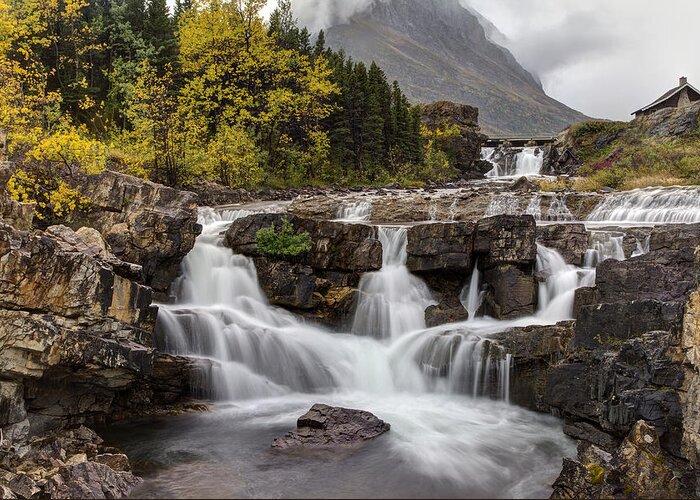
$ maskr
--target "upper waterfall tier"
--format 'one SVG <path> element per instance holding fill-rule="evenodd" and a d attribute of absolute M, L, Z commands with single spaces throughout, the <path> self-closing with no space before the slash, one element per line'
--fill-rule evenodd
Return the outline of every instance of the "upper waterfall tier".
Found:
<path fill-rule="evenodd" d="M 608 195 L 588 217 L 588 221 L 597 222 L 670 223 L 689 223 L 700 222 L 700 187 L 694 186 L 686 187 L 650 188 Z"/>

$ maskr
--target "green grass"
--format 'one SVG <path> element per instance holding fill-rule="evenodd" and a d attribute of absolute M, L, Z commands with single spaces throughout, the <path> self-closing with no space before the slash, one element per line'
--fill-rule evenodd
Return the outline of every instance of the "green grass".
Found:
<path fill-rule="evenodd" d="M 277 257 L 296 257 L 310 251 L 312 247 L 311 239 L 308 232 L 296 233 L 292 224 L 288 219 L 284 219 L 281 230 L 277 231 L 273 224 L 271 227 L 258 230 L 256 234 L 256 240 L 258 251 L 262 254 Z"/>

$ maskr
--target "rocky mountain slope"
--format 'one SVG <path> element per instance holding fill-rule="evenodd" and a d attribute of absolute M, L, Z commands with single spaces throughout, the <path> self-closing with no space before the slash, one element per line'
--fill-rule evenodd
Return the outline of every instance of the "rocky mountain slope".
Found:
<path fill-rule="evenodd" d="M 556 133 L 572 123 L 585 120 L 585 116 L 546 95 L 540 83 L 518 63 L 509 51 L 489 40 L 477 16 L 461 6 L 457 0 L 392 0 L 388 2 L 377 2 L 371 11 L 352 17 L 349 23 L 333 27 L 326 32 L 326 42 L 335 49 L 344 49 L 352 58 L 368 62 L 376 61 L 384 70 L 389 78 L 398 80 L 409 98 L 417 102 L 448 100 L 479 107 L 482 128 L 488 134 L 533 134 Z"/>

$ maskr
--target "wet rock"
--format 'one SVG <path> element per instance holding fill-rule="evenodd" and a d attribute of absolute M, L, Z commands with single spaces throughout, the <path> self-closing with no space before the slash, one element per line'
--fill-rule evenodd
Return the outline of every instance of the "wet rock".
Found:
<path fill-rule="evenodd" d="M 596 286 L 600 301 L 604 303 L 644 300 L 655 300 L 663 302 L 676 301 L 685 301 L 689 293 L 696 285 L 697 276 L 695 247 L 686 247 L 681 250 L 654 251 L 642 256 L 625 261 L 608 260 L 598 265 L 596 277 Z"/>
<path fill-rule="evenodd" d="M 17 382 L 4 381 L 0 380 L 0 428 L 11 424 L 15 424 L 21 422 L 26 419 L 27 415 L 24 403 L 24 390 L 22 384 Z"/>
<path fill-rule="evenodd" d="M 683 312 L 683 302 L 662 302 L 654 300 L 641 300 L 632 302 L 608 303 L 582 307 L 578 315 L 573 343 L 574 347 L 581 347 L 591 349 L 608 346 L 613 347 L 628 339 L 637 337 L 647 332 L 659 330 L 668 331 L 679 331 L 682 324 Z"/>
<path fill-rule="evenodd" d="M 194 245 L 195 240 L 202 228 L 197 222 L 196 195 L 116 172 L 105 171 L 99 174 L 88 176 L 80 186 L 82 194 L 90 200 L 90 210 L 81 218 L 76 216 L 73 227 L 89 226 L 99 231 L 116 257 L 123 261 L 142 266 L 142 281 L 163 296 L 178 273 L 181 261 Z"/>
<path fill-rule="evenodd" d="M 532 266 L 536 259 L 536 224 L 533 216 L 518 216 L 503 215 L 483 219 L 479 221 L 474 242 L 474 253 L 483 257 L 479 264 L 486 269 L 503 264 L 515 264 L 527 266 Z"/>
<path fill-rule="evenodd" d="M 377 437 L 390 430 L 390 425 L 370 413 L 365 411 L 333 407 L 321 404 L 315 404 L 307 413 L 299 418 L 297 422 L 297 429 L 288 433 L 282 438 L 275 438 L 271 447 L 280 449 L 307 448 L 332 448 L 357 445 Z"/>
<path fill-rule="evenodd" d="M 576 319 L 580 314 L 583 307 L 593 305 L 600 303 L 600 298 L 597 289 L 594 287 L 582 287 L 575 291 L 573 310 L 573 314 Z"/>
<path fill-rule="evenodd" d="M 510 396 L 513 403 L 538 411 L 548 411 L 548 407 L 544 403 L 544 396 L 548 369 L 557 363 L 565 357 L 569 343 L 573 335 L 574 322 L 563 322 L 556 325 L 546 326 L 532 326 L 510 329 L 493 337 L 506 351 L 512 355 L 512 371 Z"/>
<path fill-rule="evenodd" d="M 271 260 L 265 257 L 256 257 L 255 262 L 260 284 L 271 303 L 276 305 L 298 309 L 313 309 L 319 305 L 321 298 L 316 289 L 317 278 L 314 274 L 314 269 L 309 266 L 282 261 Z"/>
<path fill-rule="evenodd" d="M 546 247 L 555 250 L 560 254 L 567 264 L 579 266 L 583 264 L 584 257 L 588 248 L 588 234 L 585 225 L 581 224 L 553 224 L 551 225 L 543 225 L 537 227 L 537 242 Z"/>
<path fill-rule="evenodd" d="M 105 453 L 104 454 L 95 455 L 94 461 L 101 464 L 107 465 L 111 469 L 118 472 L 131 472 L 131 467 L 127 456 L 123 454 Z"/>
<path fill-rule="evenodd" d="M 471 256 L 475 226 L 471 223 L 433 223 L 414 226 L 409 229 L 408 234 L 407 255 L 407 266 L 411 271 L 416 272 L 443 270 L 459 271 L 468 272 L 472 265 Z"/>
<path fill-rule="evenodd" d="M 236 220 L 226 232 L 225 244 L 237 253 L 254 256 L 258 255 L 256 240 L 256 234 L 261 229 L 273 226 L 279 230 L 285 219 L 290 221 L 298 232 L 309 232 L 313 246 L 311 252 L 294 260 L 319 270 L 334 270 L 354 272 L 366 272 L 381 269 L 382 257 L 381 244 L 377 239 L 373 228 L 359 224 L 350 224 L 327 221 L 317 221 L 284 214 L 258 214 Z"/>
<path fill-rule="evenodd" d="M 499 319 L 513 319 L 534 314 L 537 307 L 537 284 L 534 276 L 513 265 L 501 265 L 484 270 L 484 282 L 488 284 L 488 290 L 484 299 L 483 310 L 484 314 Z"/>
<path fill-rule="evenodd" d="M 523 193 L 527 193 L 536 192 L 540 190 L 540 186 L 532 182 L 525 176 L 522 176 L 509 187 L 509 191 L 515 191 Z"/>
<path fill-rule="evenodd" d="M 464 321 L 468 320 L 468 312 L 461 305 L 452 307 L 445 307 L 443 304 L 430 306 L 425 310 L 425 317 L 426 327 L 431 328 L 436 326 Z"/>
<path fill-rule="evenodd" d="M 239 204 L 250 202 L 254 200 L 253 195 L 244 189 L 233 189 L 214 182 L 202 180 L 186 187 L 198 196 L 198 206 L 210 207 Z"/>
<path fill-rule="evenodd" d="M 695 248 L 700 246 L 700 224 L 695 224 L 664 226 L 657 226 L 651 231 L 649 244 L 651 253 L 661 250 L 683 250 L 689 248 Z"/>

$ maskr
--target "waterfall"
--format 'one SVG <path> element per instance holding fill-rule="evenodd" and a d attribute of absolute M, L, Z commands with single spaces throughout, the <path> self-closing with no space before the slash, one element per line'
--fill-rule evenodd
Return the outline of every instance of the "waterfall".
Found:
<path fill-rule="evenodd" d="M 583 269 L 567 264 L 558 252 L 537 244 L 537 261 L 536 266 L 537 272 L 546 276 L 546 280 L 538 288 L 538 308 L 537 317 L 549 323 L 554 323 L 572 318 L 575 292 L 577 288 L 595 285 L 595 269 Z"/>
<path fill-rule="evenodd" d="M 471 320 L 475 319 L 479 308 L 482 303 L 484 294 L 481 290 L 481 274 L 478 268 L 478 260 L 474 263 L 474 268 L 469 282 L 463 289 L 460 295 L 460 300 L 464 308 L 467 310 L 469 319 Z"/>
<path fill-rule="evenodd" d="M 493 158 L 496 154 L 496 150 L 492 148 L 482 148 L 482 159 L 489 162 L 493 165 L 493 169 L 485 175 L 488 178 L 531 176 L 536 176 L 540 174 L 544 160 L 544 153 L 542 149 L 534 147 L 528 147 L 522 149 L 515 157 L 514 162 L 509 164 L 509 158 L 506 154 L 505 161 L 505 167 L 503 167 Z"/>
<path fill-rule="evenodd" d="M 425 328 L 424 312 L 427 307 L 434 303 L 430 291 L 423 281 L 410 273 L 406 266 L 407 227 L 379 227 L 378 234 L 383 250 L 383 265 L 380 271 L 363 275 L 359 287 L 359 299 L 354 318 L 352 330 L 355 334 L 368 336 L 380 339 L 396 338 L 408 332 Z"/>
<path fill-rule="evenodd" d="M 537 194 L 532 197 L 525 211 L 524 215 L 532 215 L 536 221 L 540 221 L 542 219 L 541 204 L 541 194 Z"/>
<path fill-rule="evenodd" d="M 651 236 L 647 235 L 641 242 L 639 238 L 635 238 L 636 240 L 636 250 L 632 253 L 631 257 L 637 257 L 649 253 L 650 249 L 650 240 Z"/>
<path fill-rule="evenodd" d="M 624 240 L 624 233 L 613 231 L 591 231 L 590 236 L 590 248 L 586 253 L 584 260 L 584 267 L 594 268 L 601 262 L 610 259 L 621 260 L 625 260 L 625 256 L 623 244 Z"/>
<path fill-rule="evenodd" d="M 492 199 L 485 214 L 486 217 L 501 215 L 519 215 L 519 203 L 518 199 L 509 193 L 496 196 Z"/>
<path fill-rule="evenodd" d="M 574 218 L 572 214 L 568 208 L 565 201 L 564 195 L 555 195 L 552 200 L 549 208 L 547 213 L 546 220 L 551 221 L 572 221 Z"/>
<path fill-rule="evenodd" d="M 336 218 L 338 221 L 349 222 L 358 222 L 369 221 L 371 212 L 371 203 L 366 201 L 359 202 L 353 202 L 340 206 L 337 212 Z"/>
<path fill-rule="evenodd" d="M 700 222 L 700 186 L 686 187 L 648 188 L 613 194 L 607 196 L 588 217 L 588 221 L 630 222 L 647 223 L 689 223 Z"/>

